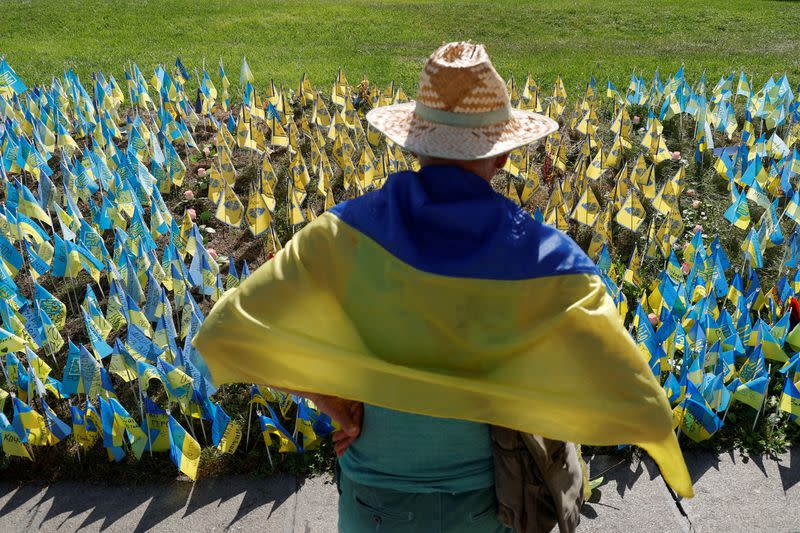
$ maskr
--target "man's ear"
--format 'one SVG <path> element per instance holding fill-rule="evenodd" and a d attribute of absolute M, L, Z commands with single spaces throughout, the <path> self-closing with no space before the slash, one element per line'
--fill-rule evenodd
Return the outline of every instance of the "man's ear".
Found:
<path fill-rule="evenodd" d="M 506 153 L 496 156 L 495 161 L 495 167 L 496 169 L 500 169 L 504 167 L 508 159 L 509 155 L 508 153 Z"/>

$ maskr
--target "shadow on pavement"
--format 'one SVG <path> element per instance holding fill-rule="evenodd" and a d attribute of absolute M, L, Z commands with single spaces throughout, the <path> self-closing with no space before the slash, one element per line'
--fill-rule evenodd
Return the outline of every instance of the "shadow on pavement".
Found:
<path fill-rule="evenodd" d="M 633 469 L 634 463 L 627 459 L 619 460 L 615 457 L 599 456 L 592 459 L 590 465 L 590 479 L 602 476 L 604 481 L 601 486 L 592 491 L 592 495 L 581 508 L 581 516 L 592 520 L 598 517 L 598 509 L 605 508 L 620 510 L 620 508 L 603 501 L 603 491 L 611 491 L 614 487 L 620 498 L 624 498 L 625 493 L 631 489 L 644 472 L 644 462 L 639 460 Z M 659 473 L 650 473 L 652 479 Z M 619 501 L 615 497 L 612 501 Z"/>
<path fill-rule="evenodd" d="M 684 458 L 693 484 L 699 480 L 711 469 L 719 471 L 720 460 L 717 454 L 710 452 L 699 452 L 690 454 L 684 454 Z"/>
<path fill-rule="evenodd" d="M 208 528 L 218 527 L 227 529 L 253 511 L 270 504 L 269 515 L 282 506 L 298 488 L 296 478 L 287 476 L 277 476 L 254 483 L 254 478 L 241 477 L 201 480 L 193 484 L 179 481 L 167 484 L 123 487 L 70 482 L 56 483 L 45 487 L 33 484 L 17 486 L 10 484 L 0 484 L 0 496 L 12 492 L 11 496 L 0 509 L 0 516 L 6 515 L 19 508 L 27 509 L 31 528 L 59 529 L 69 520 L 90 511 L 77 528 L 84 528 L 101 521 L 100 530 L 109 528 L 135 510 L 140 510 L 117 525 L 131 531 L 145 531 L 156 528 L 166 520 L 184 510 L 177 518 L 184 518 L 201 510 L 202 520 Z M 222 507 L 228 501 L 241 497 L 238 507 L 231 503 Z M 49 505 L 45 514 L 35 515 L 36 511 Z"/>
<path fill-rule="evenodd" d="M 268 503 L 272 504 L 267 518 L 271 517 L 274 511 L 282 506 L 298 489 L 298 483 L 295 478 L 286 476 L 278 476 L 266 479 L 254 489 L 252 478 L 214 478 L 198 482 L 196 489 L 192 493 L 183 517 L 187 516 L 216 502 L 218 507 L 226 501 L 234 498 L 241 494 L 245 494 L 235 514 L 227 525 L 229 527 L 256 509 Z"/>
<path fill-rule="evenodd" d="M 780 462 L 778 462 L 778 468 L 784 492 L 786 492 L 800 481 L 800 447 L 792 447 L 788 454 L 788 464 L 785 464 L 784 460 L 786 456 L 782 457 Z"/>

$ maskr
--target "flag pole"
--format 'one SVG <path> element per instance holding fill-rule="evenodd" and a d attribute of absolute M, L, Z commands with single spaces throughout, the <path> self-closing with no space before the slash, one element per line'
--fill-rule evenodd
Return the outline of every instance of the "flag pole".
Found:
<path fill-rule="evenodd" d="M 143 394 L 141 385 L 141 381 L 137 378 L 138 387 L 139 391 L 139 399 L 140 413 L 141 417 L 145 424 L 147 431 L 147 443 L 149 450 L 150 455 L 152 458 L 152 444 L 150 440 L 151 438 L 151 432 L 149 424 L 149 420 L 144 413 L 143 408 Z"/>
<path fill-rule="evenodd" d="M 132 95 L 132 88 L 130 83 L 126 80 L 126 84 L 128 89 L 129 95 L 129 97 L 130 109 L 133 110 L 133 104 L 134 106 Z M 133 72 L 129 65 L 131 80 L 133 77 Z"/>
<path fill-rule="evenodd" d="M 47 414 L 44 407 L 44 401 L 41 395 L 38 394 L 38 390 L 33 393 L 38 396 L 40 407 L 45 414 L 44 417 L 47 428 L 48 433 L 49 433 L 48 437 L 45 441 L 49 441 L 49 437 L 53 435 L 51 427 L 52 427 L 52 423 L 49 416 Z M 33 370 L 30 366 L 30 362 L 28 362 L 29 366 L 29 372 L 33 374 Z M 31 403 L 33 404 L 33 400 Z"/>
<path fill-rule="evenodd" d="M 202 433 L 204 438 L 204 442 L 207 443 L 208 443 L 208 438 L 204 428 L 204 425 L 202 415 L 199 419 L 200 424 Z"/>
<path fill-rule="evenodd" d="M 248 416 L 247 430 L 246 435 L 246 451 L 249 450 L 249 438 L 251 426 L 252 412 L 253 408 L 252 399 L 249 405 Z"/>
<path fill-rule="evenodd" d="M 733 398 L 730 398 L 727 406 L 723 416 L 722 419 L 723 424 L 725 420 L 732 404 L 733 404 Z"/>
<path fill-rule="evenodd" d="M 5 378 L 8 383 L 12 383 L 7 373 L 5 365 L 3 361 L 3 357 L 0 357 L 0 369 L 2 369 L 3 374 Z"/>
<path fill-rule="evenodd" d="M 69 261 L 69 253 L 67 253 L 67 258 L 66 262 L 67 268 L 67 272 L 70 282 L 71 292 L 68 291 L 68 294 L 72 294 L 74 296 L 74 300 L 76 311 L 80 308 L 80 303 L 78 299 L 78 295 L 74 294 L 76 290 L 75 286 L 74 279 L 72 272 L 72 266 Z M 71 303 L 73 303 L 72 300 L 71 298 Z"/>
<path fill-rule="evenodd" d="M 50 343 L 49 339 L 47 339 L 47 334 L 45 330 L 45 336 L 44 349 L 47 355 L 49 355 L 53 361 L 56 366 L 58 364 L 54 353 L 49 349 Z M 36 307 L 38 313 L 41 313 L 40 303 L 34 298 L 33 300 Z"/>
<path fill-rule="evenodd" d="M 768 379 L 764 395 L 761 404 L 757 413 L 752 427 L 751 432 L 755 431 L 756 425 L 758 421 L 760 415 L 764 407 L 768 393 L 769 389 L 768 389 L 771 379 L 771 362 L 768 368 Z"/>
<path fill-rule="evenodd" d="M 65 276 L 61 279 L 63 279 L 63 284 L 64 290 L 67 296 L 70 306 L 74 306 L 75 311 L 79 307 L 73 300 L 71 292 L 66 280 L 66 276 Z"/>
<path fill-rule="evenodd" d="M 684 392 L 683 407 L 680 423 L 678 425 L 676 436 L 676 440 L 680 439 L 681 433 L 681 427 L 683 424 L 685 419 L 685 415 L 687 408 L 686 402 L 689 398 L 686 397 Z M 682 367 L 682 371 L 686 371 L 689 369 L 683 369 Z"/>
<path fill-rule="evenodd" d="M 177 466 L 176 464 L 178 471 L 178 479 L 179 481 L 182 475 L 182 472 L 180 468 L 180 460 Z M 172 434 L 171 429 L 169 432 L 170 443 L 170 447 L 172 450 L 173 445 Z M 166 410 L 168 417 L 168 425 L 169 423 L 169 419 L 171 416 L 171 410 L 169 407 L 169 403 Z M 172 454 L 172 452 L 170 449 L 170 454 Z M 183 451 L 181 449 L 181 455 Z"/>
<path fill-rule="evenodd" d="M 181 413 L 182 414 L 187 425 L 194 439 L 197 440 L 197 439 L 193 426 L 190 422 L 186 414 L 183 410 L 184 409 L 180 409 Z"/>
<path fill-rule="evenodd" d="M 274 468 L 274 464 L 272 459 L 270 449 L 270 445 L 266 446 L 267 453 L 271 468 L 275 469 Z"/>
<path fill-rule="evenodd" d="M 270 445 L 265 442 L 268 458 L 271 468 L 275 469 L 274 468 L 273 460 L 272 459 L 270 449 Z M 255 411 L 260 418 L 261 414 L 260 410 Z M 270 437 L 270 441 L 271 443 L 271 439 Z"/>
<path fill-rule="evenodd" d="M 78 367 L 78 384 L 76 387 L 76 395 L 80 394 L 77 389 L 80 388 L 80 385 L 83 378 L 82 374 L 81 361 L 80 353 L 76 359 Z M 88 402 L 88 393 L 86 390 L 86 385 L 84 382 L 84 393 L 86 401 Z M 71 343 L 71 339 L 68 335 L 68 347 Z M 65 368 L 65 374 L 68 369 Z"/>
<path fill-rule="evenodd" d="M 80 464 L 82 465 L 81 453 L 80 452 L 81 445 L 76 439 L 77 446 L 76 451 L 79 463 Z M 71 398 L 67 397 L 67 402 L 70 409 L 70 415 L 72 419 L 72 414 L 71 409 L 72 407 Z"/>
<path fill-rule="evenodd" d="M 106 299 L 106 296 L 102 288 L 100 281 L 97 281 L 97 286 L 101 294 L 101 295 L 104 300 Z"/>
<path fill-rule="evenodd" d="M 140 415 L 142 418 L 144 417 L 142 409 L 142 406 L 138 396 L 133 387 L 131 381 L 128 381 L 131 392 L 133 396 L 137 398 L 137 402 L 139 405 Z M 138 382 L 138 378 L 139 377 L 135 378 Z M 140 389 L 141 391 L 141 387 L 139 384 Z"/>

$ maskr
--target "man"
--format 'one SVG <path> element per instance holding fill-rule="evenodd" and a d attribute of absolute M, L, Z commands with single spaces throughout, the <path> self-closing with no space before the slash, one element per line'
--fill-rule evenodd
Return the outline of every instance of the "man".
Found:
<path fill-rule="evenodd" d="M 333 440 L 339 458 L 340 531 L 504 531 L 496 516 L 490 424 L 567 441 L 595 444 L 638 443 L 656 459 L 665 477 L 681 495 L 691 496 L 691 485 L 671 424 L 671 411 L 665 395 L 621 322 L 592 261 L 563 233 L 534 221 L 526 212 L 493 191 L 489 183 L 510 152 L 558 129 L 548 117 L 511 108 L 506 88 L 481 45 L 451 42 L 433 53 L 422 72 L 417 102 L 373 109 L 366 119 L 394 142 L 417 155 L 422 170 L 391 175 L 381 189 L 335 206 L 295 235 L 285 248 L 237 289 L 226 294 L 210 314 L 195 341 L 217 383 L 253 381 L 303 393 L 342 425 Z"/>

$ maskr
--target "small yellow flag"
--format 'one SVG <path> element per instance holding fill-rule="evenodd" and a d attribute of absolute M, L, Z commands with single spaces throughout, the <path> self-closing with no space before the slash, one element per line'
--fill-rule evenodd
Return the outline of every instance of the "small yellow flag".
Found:
<path fill-rule="evenodd" d="M 615 217 L 617 223 L 634 232 L 638 232 L 639 228 L 644 220 L 645 215 L 645 211 L 636 193 L 631 191 Z"/>
<path fill-rule="evenodd" d="M 272 219 L 268 206 L 266 197 L 256 189 L 253 188 L 248 199 L 248 204 L 246 212 L 246 217 L 248 228 L 254 237 L 259 235 L 266 231 L 271 223 Z"/>
<path fill-rule="evenodd" d="M 600 212 L 601 207 L 591 187 L 587 186 L 585 191 L 576 204 L 573 210 L 571 218 L 579 222 L 588 226 L 593 226 Z"/>
<path fill-rule="evenodd" d="M 219 200 L 215 214 L 216 218 L 228 225 L 237 228 L 241 226 L 242 219 L 244 210 L 244 206 L 230 185 L 225 184 L 224 193 Z"/>
<path fill-rule="evenodd" d="M 31 456 L 17 434 L 10 429 L 1 431 L 2 435 L 2 449 L 6 455 L 22 457 L 32 460 Z"/>

